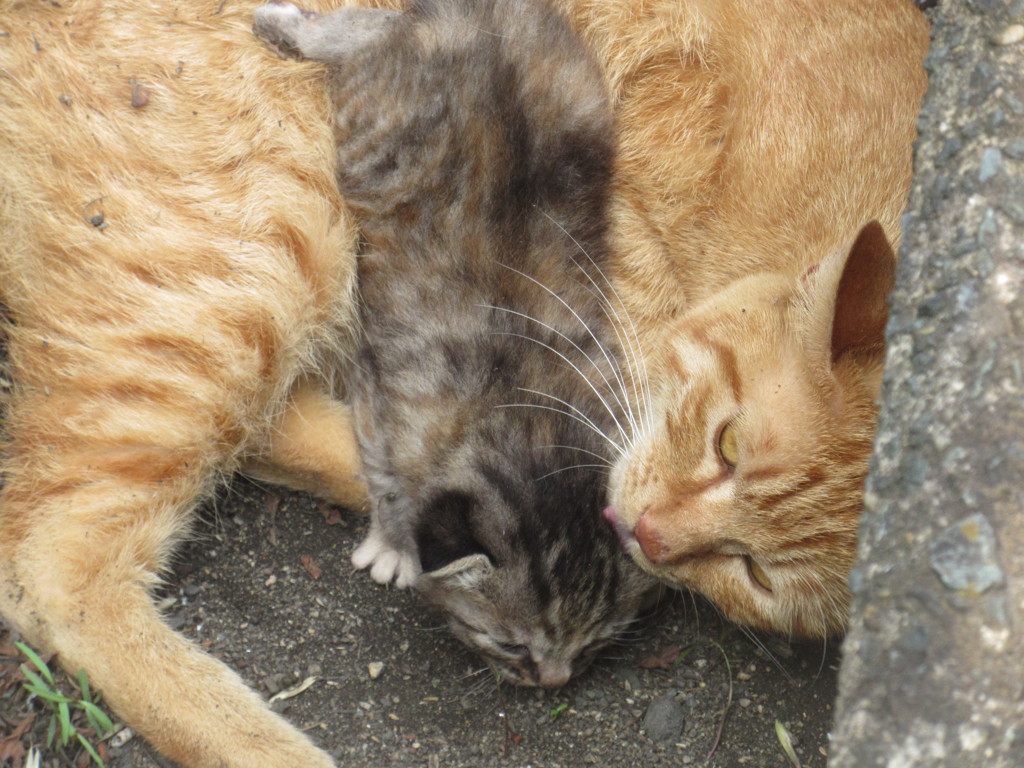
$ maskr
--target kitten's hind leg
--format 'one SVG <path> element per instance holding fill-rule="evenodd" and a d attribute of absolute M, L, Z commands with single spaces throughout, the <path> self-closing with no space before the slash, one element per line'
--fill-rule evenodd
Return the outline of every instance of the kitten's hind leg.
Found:
<path fill-rule="evenodd" d="M 288 2 L 271 2 L 256 8 L 254 15 L 253 33 L 283 58 L 303 59 L 338 64 L 346 57 L 365 47 L 375 44 L 384 38 L 392 21 L 402 15 L 395 11 L 360 8 L 341 8 L 327 14 L 319 14 L 301 9 Z"/>

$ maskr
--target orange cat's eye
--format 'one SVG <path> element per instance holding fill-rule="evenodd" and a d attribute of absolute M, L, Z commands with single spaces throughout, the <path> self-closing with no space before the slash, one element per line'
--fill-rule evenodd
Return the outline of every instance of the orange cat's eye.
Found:
<path fill-rule="evenodd" d="M 734 423 L 728 422 L 719 433 L 718 450 L 722 459 L 730 468 L 734 468 L 739 462 L 739 451 L 738 440 Z"/>
<path fill-rule="evenodd" d="M 769 592 L 773 591 L 773 586 L 771 580 L 761 566 L 752 558 L 746 555 L 745 559 L 749 577 L 761 587 Z"/>

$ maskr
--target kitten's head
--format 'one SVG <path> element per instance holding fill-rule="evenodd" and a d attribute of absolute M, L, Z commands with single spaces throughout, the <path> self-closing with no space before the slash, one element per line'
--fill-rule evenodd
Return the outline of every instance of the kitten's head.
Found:
<path fill-rule="evenodd" d="M 851 249 L 835 254 L 801 276 L 757 275 L 736 282 L 676 320 L 651 379 L 652 405 L 650 422 L 613 470 L 607 515 L 629 552 L 642 567 L 666 581 L 704 593 L 729 618 L 748 625 L 793 635 L 819 637 L 840 632 L 845 626 L 849 597 L 847 575 L 855 553 L 856 532 L 876 419 L 875 401 L 880 384 L 888 294 L 893 283 L 894 255 L 879 224 L 866 225 Z"/>
<path fill-rule="evenodd" d="M 650 600 L 657 585 L 622 554 L 615 536 L 600 517 L 599 503 L 582 513 L 570 490 L 552 483 L 539 497 L 540 516 L 515 514 L 498 499 L 458 492 L 441 493 L 424 513 L 416 534 L 423 571 L 415 587 L 447 617 L 453 633 L 486 661 L 500 678 L 517 685 L 557 688 L 588 667 L 600 650 L 618 638 Z M 546 514 L 561 514 L 565 518 L 549 525 L 541 522 Z"/>

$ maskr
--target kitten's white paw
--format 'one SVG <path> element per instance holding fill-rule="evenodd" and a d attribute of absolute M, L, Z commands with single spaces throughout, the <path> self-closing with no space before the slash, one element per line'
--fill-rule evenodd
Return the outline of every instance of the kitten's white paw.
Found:
<path fill-rule="evenodd" d="M 355 568 L 361 570 L 366 568 L 374 562 L 382 551 L 389 549 L 383 539 L 376 531 L 371 530 L 363 541 L 354 551 L 351 557 L 351 562 Z"/>
<path fill-rule="evenodd" d="M 373 580 L 382 584 L 388 584 L 394 580 L 396 587 L 405 588 L 412 585 L 419 573 L 419 565 L 412 556 L 394 549 L 375 531 L 371 531 L 366 538 L 353 553 L 351 559 L 352 564 L 358 569 L 370 568 L 370 575 Z"/>

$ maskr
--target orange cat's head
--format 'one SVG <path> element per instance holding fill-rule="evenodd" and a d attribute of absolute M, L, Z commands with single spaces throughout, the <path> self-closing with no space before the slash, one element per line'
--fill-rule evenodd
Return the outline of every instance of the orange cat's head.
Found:
<path fill-rule="evenodd" d="M 824 637 L 844 629 L 849 598 L 847 576 L 855 553 L 857 525 L 877 414 L 875 401 L 880 385 L 888 294 L 892 286 L 895 258 L 880 224 L 867 224 L 850 249 L 834 254 L 801 275 L 761 274 L 737 281 L 675 320 L 657 360 L 651 360 L 647 418 L 612 471 L 608 519 L 615 525 L 626 548 L 642 567 L 664 580 L 705 594 L 731 620 L 796 636 Z"/>

